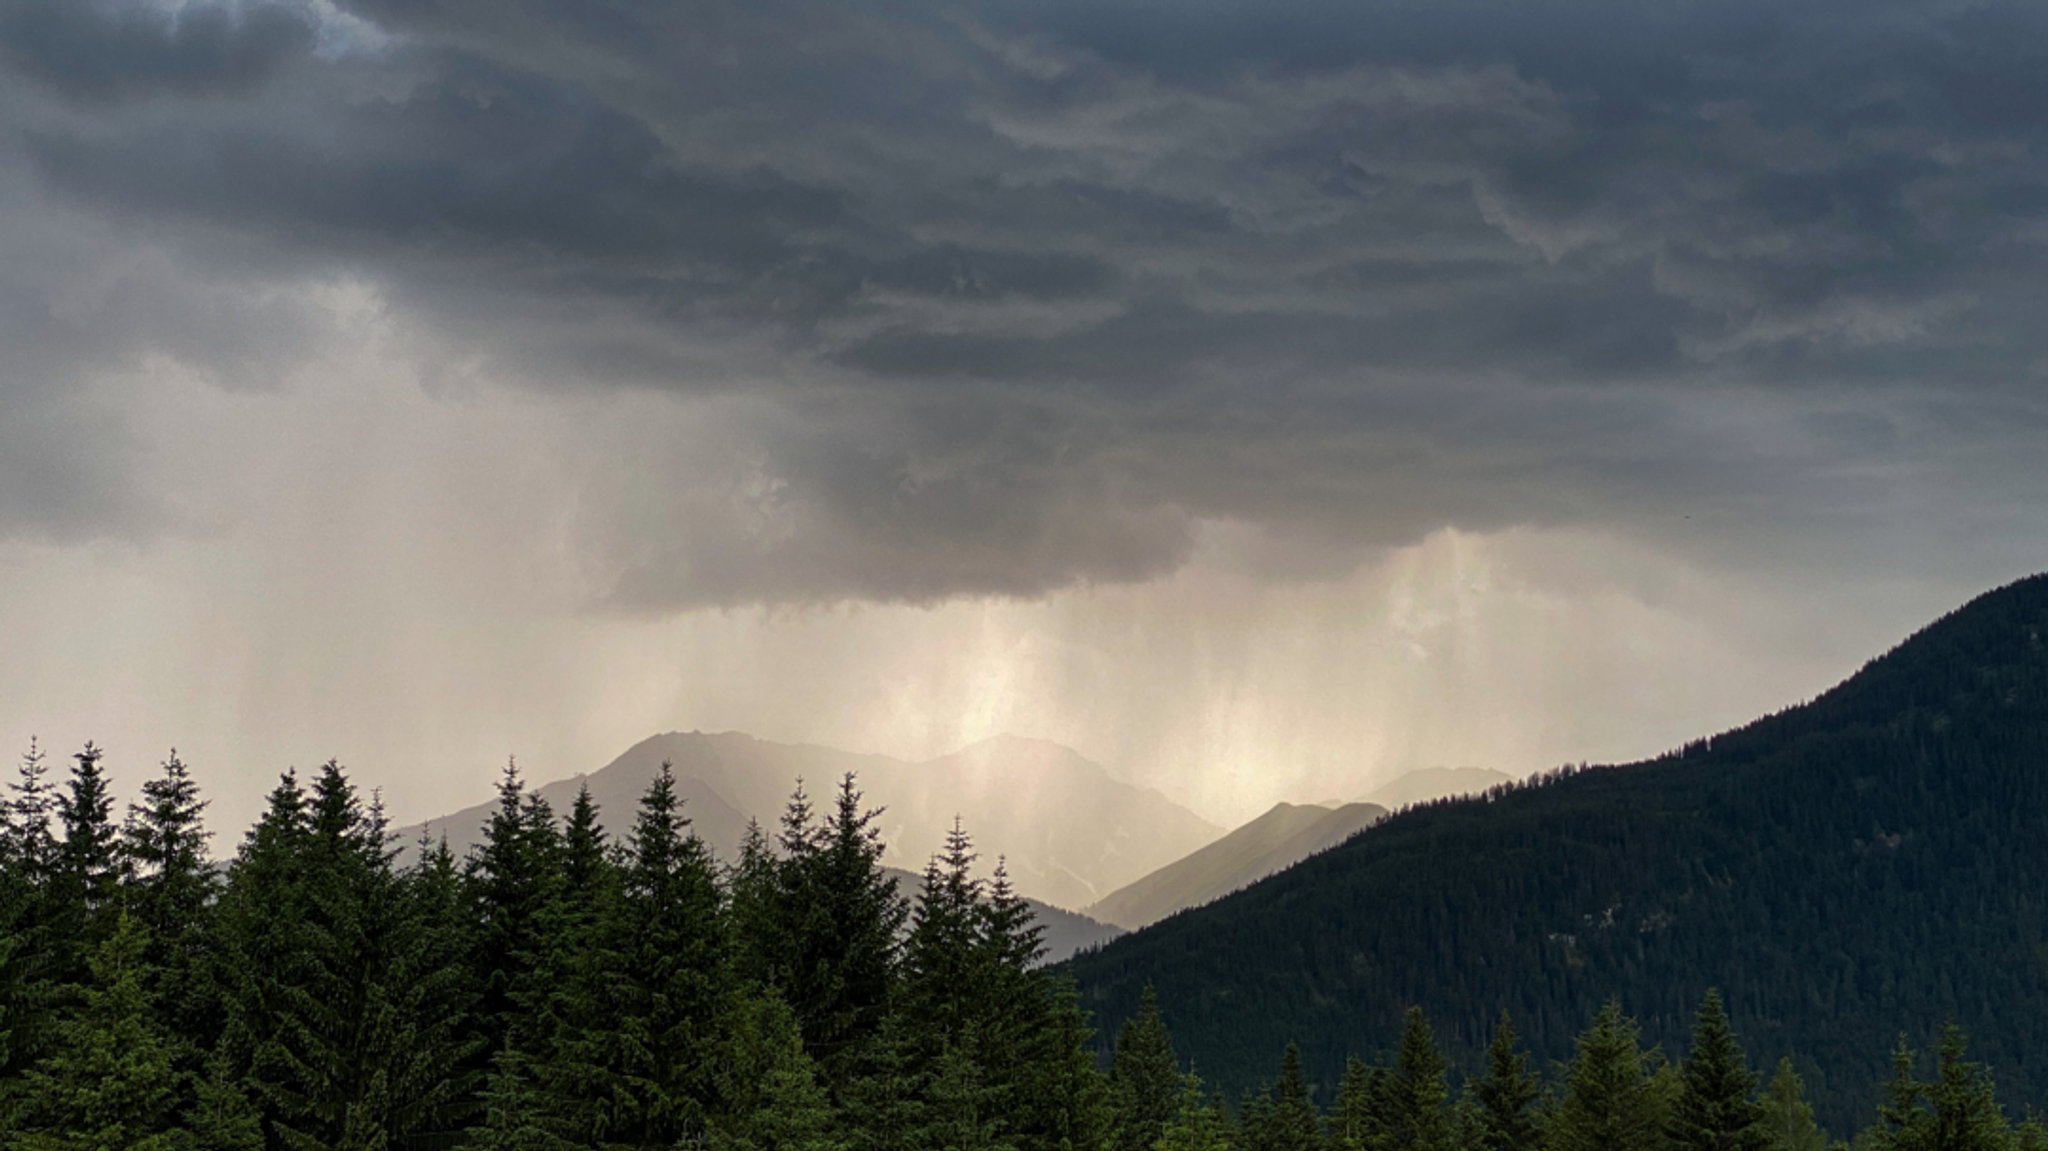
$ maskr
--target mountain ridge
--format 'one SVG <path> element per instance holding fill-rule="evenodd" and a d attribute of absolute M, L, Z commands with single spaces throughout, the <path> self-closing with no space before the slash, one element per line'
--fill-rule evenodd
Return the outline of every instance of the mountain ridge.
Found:
<path fill-rule="evenodd" d="M 2029 1099 L 2048 1082 L 2048 849 L 2048 577 L 2034 576 L 1985 594 L 1918 631 L 1817 697 L 1640 763 L 1558 772 L 1480 796 L 1415 805 L 1341 845 L 1205 907 L 1181 913 L 1068 963 L 1107 1034 L 1131 1013 L 1142 985 L 1155 985 L 1183 1048 L 1220 1087 L 1242 1090 L 1269 1074 L 1292 1039 L 1326 1084 L 1348 1054 L 1368 1055 L 1391 1044 L 1407 1005 L 1422 1005 L 1457 1061 L 1471 1067 L 1499 1009 L 1509 1009 L 1538 1058 L 1564 1058 L 1601 1001 L 1616 994 L 1667 1052 L 1679 1052 L 1692 1007 L 1708 986 L 1719 986 L 1758 1063 L 1792 1052 L 1814 1059 L 1814 1102 L 1837 1127 L 1865 1113 L 1902 1023 L 1922 1042 L 1949 1017 L 1971 1030 L 1974 1051 Z"/>

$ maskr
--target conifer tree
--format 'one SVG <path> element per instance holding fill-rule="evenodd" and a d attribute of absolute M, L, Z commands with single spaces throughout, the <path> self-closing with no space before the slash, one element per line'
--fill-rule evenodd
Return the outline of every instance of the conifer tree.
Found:
<path fill-rule="evenodd" d="M 555 898 L 544 914 L 539 1003 L 533 1031 L 538 1052 L 533 1074 L 547 1111 L 570 1137 L 593 1145 L 611 1131 L 631 1102 L 619 1073 L 619 1052 L 612 1040 L 616 1030 L 617 973 L 621 960 L 614 942 L 625 942 L 619 935 L 620 870 L 612 857 L 594 800 L 586 787 L 580 787 L 562 836 L 562 874 Z"/>
<path fill-rule="evenodd" d="M 1379 1151 L 1386 1138 L 1386 1125 L 1374 1098 L 1382 1090 L 1374 1081 L 1374 1069 L 1355 1056 L 1347 1060 L 1329 1120 L 1327 1144 L 1332 1151 Z"/>
<path fill-rule="evenodd" d="M 1450 1115 L 1445 1111 L 1448 1098 L 1445 1062 L 1436 1047 L 1433 1033 L 1419 1007 L 1409 1008 L 1390 1086 L 1393 1103 L 1391 1128 L 1392 1146 L 1403 1151 L 1455 1151 Z"/>
<path fill-rule="evenodd" d="M 469 1129 L 459 1151 L 579 1151 L 581 1145 L 562 1136 L 552 1126 L 523 1059 L 515 1052 L 503 1049 L 493 1057 L 484 1095 L 481 1122 Z"/>
<path fill-rule="evenodd" d="M 465 868 L 475 926 L 471 964 L 479 999 L 477 1015 L 485 1051 L 498 1052 L 510 1047 L 526 1052 L 533 1037 L 516 1032 L 538 993 L 535 974 L 540 961 L 542 921 L 560 880 L 557 834 L 544 801 L 527 795 L 516 761 L 508 760 L 499 780 L 498 798 L 481 841 L 473 850 Z"/>
<path fill-rule="evenodd" d="M 713 1029 L 729 985 L 725 927 L 714 865 L 682 814 L 671 766 L 665 762 L 640 802 L 623 877 L 616 945 L 619 956 L 616 1045 L 621 1057 L 617 1068 L 631 1100 L 614 1139 L 639 1147 L 664 1147 L 681 1138 L 702 1136 L 712 1089 L 709 1074 L 714 1060 Z"/>
<path fill-rule="evenodd" d="M 903 1004 L 917 1033 L 926 1039 L 929 1056 L 958 1041 L 967 1029 L 983 1022 L 973 1013 L 988 1000 L 986 958 L 981 939 L 981 884 L 970 872 L 976 858 L 969 838 L 956 819 L 941 853 L 930 860 L 911 917 L 911 928 L 903 951 Z"/>
<path fill-rule="evenodd" d="M 123 859 L 112 815 L 113 800 L 102 764 L 103 752 L 89 741 L 73 758 L 74 766 L 64 790 L 57 795 L 54 807 L 65 836 L 56 849 L 50 920 L 62 982 L 83 982 L 88 954 L 111 929 L 112 912 L 122 877 Z"/>
<path fill-rule="evenodd" d="M 223 1048 L 209 1055 L 194 1087 L 194 1099 L 185 1117 L 185 1128 L 190 1132 L 196 1151 L 264 1151 L 265 1145 L 260 1112 L 250 1099 Z"/>
<path fill-rule="evenodd" d="M 711 1124 L 709 1144 L 718 1151 L 840 1151 L 845 1147 L 832 1106 L 803 1047 L 793 1013 L 773 995 L 744 993 L 733 996 L 721 1021 L 721 1052 L 715 1072 L 716 1108 Z"/>
<path fill-rule="evenodd" d="M 1297 1047 L 1290 1042 L 1283 1055 L 1281 1075 L 1272 1090 L 1270 1107 L 1256 1129 L 1247 1128 L 1247 1141 L 1255 1151 L 1316 1151 L 1321 1141 L 1320 1123 Z"/>
<path fill-rule="evenodd" d="M 150 982 L 144 969 L 145 933 L 136 921 L 116 910 L 108 937 L 96 946 L 89 959 L 90 974 L 80 1004 L 60 1026 L 55 1049 L 27 1075 L 14 1146 L 23 1151 L 109 1151 L 115 1147 L 139 1151 L 171 1151 L 180 1145 L 177 1133 L 178 1073 L 173 1064 L 173 1046 L 158 1024 L 147 990 Z"/>
<path fill-rule="evenodd" d="M 806 938 L 803 953 L 811 958 L 811 975 L 798 986 L 806 1039 L 830 1080 L 838 1065 L 876 1033 L 887 1011 L 896 975 L 900 935 L 908 913 L 895 881 L 881 867 L 883 847 L 875 822 L 883 812 L 866 808 L 851 772 L 841 779 L 832 811 L 822 826 L 811 889 L 824 911 L 822 938 Z M 829 957 L 829 966 L 817 962 Z"/>
<path fill-rule="evenodd" d="M 59 988 L 52 923 L 57 846 L 50 827 L 56 799 L 47 781 L 43 752 L 32 740 L 8 794 L 0 824 L 0 1130 L 7 1126 L 12 1084 L 43 1055 L 54 1031 Z"/>
<path fill-rule="evenodd" d="M 203 930 L 217 887 L 216 874 L 207 861 L 208 834 L 202 822 L 206 806 L 188 769 L 173 749 L 158 774 L 141 787 L 141 802 L 131 805 L 121 838 L 133 873 L 128 898 L 130 913 L 140 921 L 150 945 L 145 964 L 162 980 L 154 995 L 168 1028 L 198 1044 L 211 1044 L 214 1025 L 213 985 L 206 968 L 207 943 Z M 202 1046 L 189 1057 L 194 1062 Z"/>
<path fill-rule="evenodd" d="M 1151 1151 L 1164 1129 L 1179 1114 L 1182 1073 L 1153 988 L 1148 984 L 1143 992 L 1138 1013 L 1124 1024 L 1116 1039 L 1111 1074 L 1111 1096 L 1115 1113 L 1114 1151 Z"/>
<path fill-rule="evenodd" d="M 1576 1056 L 1567 1070 L 1565 1090 L 1547 1131 L 1549 1151 L 1657 1151 L 1664 1146 L 1662 1134 L 1664 1116 L 1646 1072 L 1646 1059 L 1638 1044 L 1636 1024 L 1621 1012 L 1618 1001 L 1609 1000 L 1596 1018 L 1594 1025 L 1578 1039 Z"/>
<path fill-rule="evenodd" d="M 1782 1058 L 1763 1093 L 1761 1126 L 1766 1138 L 1767 1151 L 1826 1151 L 1827 1140 L 1814 1121 L 1812 1110 L 1804 1098 L 1804 1088 L 1790 1057 Z"/>
<path fill-rule="evenodd" d="M 313 950 L 303 869 L 311 833 L 305 794 L 293 772 L 287 771 L 269 794 L 265 811 L 245 837 L 231 866 L 213 920 L 212 938 L 217 952 L 211 971 L 223 1003 L 223 1034 L 214 1057 L 221 1061 L 217 1079 L 247 1092 L 266 1128 L 276 1111 L 262 1085 L 276 1078 L 278 1068 L 287 1061 L 283 1046 L 288 1015 L 311 981 L 310 960 Z"/>
<path fill-rule="evenodd" d="M 1998 1104 L 1994 1084 L 1988 1068 L 1965 1059 L 1967 1042 L 1962 1029 L 1952 1022 L 1945 1027 L 1938 1045 L 1936 1075 L 1925 1092 L 1932 1112 L 1931 1139 L 1923 1151 L 2002 1151 L 2010 1141 L 2010 1128 Z"/>
<path fill-rule="evenodd" d="M 1535 1108 L 1541 1093 L 1537 1077 L 1527 1069 L 1528 1056 L 1520 1050 L 1510 1016 L 1502 1011 L 1488 1048 L 1485 1074 L 1472 1086 L 1471 1094 L 1477 1106 L 1477 1151 L 1521 1151 L 1538 1146 Z"/>
<path fill-rule="evenodd" d="M 1216 1104 L 1204 1096 L 1200 1078 L 1191 1071 L 1185 1077 L 1177 1114 L 1165 1127 L 1155 1147 L 1157 1151 L 1233 1151 L 1232 1133 L 1226 1118 Z"/>
<path fill-rule="evenodd" d="M 1680 1071 L 1682 1084 L 1667 1132 L 1676 1151 L 1763 1151 L 1768 1139 L 1761 1125 L 1762 1109 L 1754 1098 L 1756 1079 L 1736 1038 L 1717 990 L 1708 990 L 1696 1015 L 1690 1052 Z"/>

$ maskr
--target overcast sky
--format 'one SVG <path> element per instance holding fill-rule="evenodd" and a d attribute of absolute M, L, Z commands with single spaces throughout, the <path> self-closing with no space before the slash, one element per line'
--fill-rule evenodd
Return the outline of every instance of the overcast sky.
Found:
<path fill-rule="evenodd" d="M 921 756 L 1002 731 L 1060 739 L 1221 819 L 1281 800 L 1342 797 L 1418 765 L 1538 766 L 1637 757 L 1811 694 L 1968 595 L 2048 565 L 2048 9 L 2037 3 L 1396 0 L 747 0 L 654 4 L 601 0 L 11 1 L 0 16 L 0 740 L 106 744 L 130 780 L 176 744 L 210 787 L 231 840 L 277 769 L 339 757 L 407 819 L 477 799 L 507 753 L 545 779 L 593 768 L 653 730 L 707 728 Z"/>

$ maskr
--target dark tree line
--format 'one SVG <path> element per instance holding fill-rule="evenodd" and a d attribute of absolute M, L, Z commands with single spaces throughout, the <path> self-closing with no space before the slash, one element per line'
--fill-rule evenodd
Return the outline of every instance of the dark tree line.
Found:
<path fill-rule="evenodd" d="M 1667 1062 L 1611 1002 L 1580 1037 L 1572 1059 L 1539 1076 L 1502 1014 L 1480 1067 L 1456 1076 L 1419 1009 L 1409 1011 L 1397 1050 L 1377 1064 L 1351 1058 L 1326 1103 L 1291 1045 L 1271 1086 L 1226 1101 L 1180 1060 L 1150 991 L 1099 1070 L 1087 1022 L 1063 979 L 1038 968 L 1039 932 L 999 862 L 984 879 L 968 836 L 956 827 L 911 899 L 880 868 L 882 845 L 851 776 L 821 813 L 799 789 L 772 837 L 757 826 L 728 867 L 693 836 L 667 769 L 653 780 L 622 835 L 609 835 L 587 792 L 558 815 L 507 768 L 484 840 L 465 860 L 428 841 L 402 866 L 381 809 L 330 762 L 305 782 L 287 772 L 227 864 L 212 863 L 198 788 L 174 753 L 117 822 L 101 753 L 88 744 L 59 786 L 32 747 L 9 794 L 0 846 L 0 1146 L 10 1151 L 551 1151 L 696 1147 L 758 1151 L 1826 1151 L 1790 1061 L 1760 1086 L 1714 993 L 1699 1007 L 1686 1057 Z M 2048 1151 L 2048 1133 L 2032 1121 L 2013 1126 L 1952 1028 L 1926 1067 L 1901 1041 L 1879 1110 L 1854 1143 L 1867 1151 Z"/>
<path fill-rule="evenodd" d="M 415 1148 L 526 1151 L 707 1147 L 737 1151 L 879 1151 L 928 1147 L 1028 1151 L 1102 1146 L 1113 1116 L 1085 1022 L 1064 984 L 1037 968 L 1041 934 L 999 863 L 984 878 L 966 834 L 955 832 L 911 899 L 880 868 L 882 845 L 851 776 L 819 813 L 799 790 L 772 839 L 755 827 L 739 859 L 723 867 L 693 834 L 667 768 L 651 783 L 622 834 L 609 834 L 587 793 L 558 815 L 507 766 L 484 841 L 464 860 L 427 841 L 402 866 L 382 809 L 331 762 L 305 780 L 286 772 L 231 860 L 212 863 L 197 786 L 174 754 L 118 821 L 99 750 L 87 746 L 60 786 L 32 748 L 8 797 L 0 843 L 0 1145 L 12 1151 L 372 1151 Z"/>

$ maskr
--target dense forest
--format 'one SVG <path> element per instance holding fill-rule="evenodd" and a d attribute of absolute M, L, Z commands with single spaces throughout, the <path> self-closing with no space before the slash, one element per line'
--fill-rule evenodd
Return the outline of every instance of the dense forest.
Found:
<path fill-rule="evenodd" d="M 821 815 L 799 789 L 773 838 L 754 828 L 734 861 L 721 866 L 690 831 L 666 769 L 653 780 L 622 837 L 609 837 L 586 791 L 561 818 L 508 768 L 485 840 L 462 859 L 429 842 L 402 868 L 382 810 L 330 762 L 306 784 L 288 772 L 226 866 L 211 863 L 202 802 L 187 767 L 172 755 L 117 824 L 103 755 L 88 745 L 58 787 L 33 749 L 13 786 L 0 848 L 0 1145 L 11 1151 L 371 1151 L 418 1148 L 532 1151 L 698 1147 L 767 1151 L 1816 1151 L 1827 1146 L 1789 1061 L 1760 1086 L 1715 994 L 1703 998 L 1685 1058 L 1667 1062 L 1612 1000 L 1594 1015 L 1570 1062 L 1539 1076 L 1502 1015 L 1471 1068 L 1449 1066 L 1419 1009 L 1407 1012 L 1396 1052 L 1378 1065 L 1350 1059 L 1324 1106 L 1298 1048 L 1286 1047 L 1272 1085 L 1224 1100 L 1180 1056 L 1149 991 L 1099 1066 L 1088 1023 L 1062 976 L 1035 967 L 1038 931 L 998 865 L 983 880 L 968 836 L 955 829 L 911 898 L 897 892 L 852 776 Z M 1928 1063 L 1902 1045 L 1858 1145 L 1880 1151 L 2045 1151 L 2048 1138 L 2036 1122 L 2011 1123 L 1954 1029 Z"/>
<path fill-rule="evenodd" d="M 1148 984 L 1171 1009 L 1177 1034 L 1213 1082 L 1235 1092 L 1269 1077 L 1273 1052 L 1292 1040 L 1328 1090 L 1348 1057 L 1392 1048 L 1412 1004 L 1424 1007 L 1454 1061 L 1479 1060 L 1502 1008 L 1510 1010 L 1539 1060 L 1566 1060 L 1588 1018 L 1614 995 L 1638 1015 L 1646 1041 L 1678 1051 L 1703 993 L 1720 987 L 1733 1022 L 1763 1060 L 1796 1057 L 1824 1122 L 1843 1129 L 1871 1114 L 1900 1029 L 1928 1042 L 1950 1020 L 1961 1023 L 2017 1101 L 2039 1103 L 2048 1089 L 2048 578 L 2036 577 L 1986 595 L 1924 630 L 1816 700 L 1637 766 L 1560 771 L 1479 797 L 1416 807 L 1263 883 L 1072 960 L 1084 1006 L 1109 1025 L 1132 1016 Z"/>

